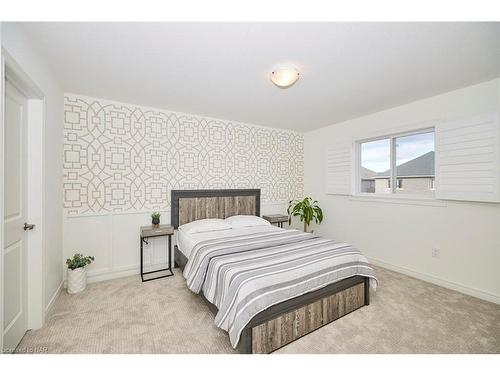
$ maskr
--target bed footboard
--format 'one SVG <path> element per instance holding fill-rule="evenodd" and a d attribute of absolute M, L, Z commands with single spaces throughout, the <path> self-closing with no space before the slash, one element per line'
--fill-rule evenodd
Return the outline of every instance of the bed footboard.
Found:
<path fill-rule="evenodd" d="M 365 305 L 369 305 L 369 277 L 355 276 L 340 281 L 317 290 L 280 303 L 272 306 L 258 314 L 250 321 L 242 332 L 238 348 L 241 353 L 252 354 L 263 354 L 270 353 L 355 310 Z M 175 245 L 175 260 L 176 266 L 183 270 L 188 260 Z M 213 313 L 217 314 L 217 308 L 200 294 Z"/>
<path fill-rule="evenodd" d="M 326 293 L 325 288 L 277 305 L 259 314 L 247 326 L 242 334 L 239 349 L 241 353 L 263 354 L 270 353 L 355 310 L 369 303 L 369 281 L 362 277 L 354 277 L 329 286 L 342 290 L 333 291 L 328 295 L 320 295 Z M 280 313 L 278 307 L 285 311 L 288 307 L 292 309 Z M 345 287 L 351 283 L 355 285 Z M 297 306 L 293 306 L 294 299 Z"/>

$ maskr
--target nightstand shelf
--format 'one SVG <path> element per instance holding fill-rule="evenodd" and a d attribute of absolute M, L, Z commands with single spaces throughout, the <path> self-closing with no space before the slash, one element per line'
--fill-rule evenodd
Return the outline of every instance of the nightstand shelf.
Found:
<path fill-rule="evenodd" d="M 142 282 L 154 280 L 166 277 L 173 276 L 174 274 L 172 270 L 171 248 L 172 236 L 174 234 L 174 230 L 173 226 L 169 225 L 161 225 L 156 228 L 151 225 L 149 226 L 144 226 L 140 228 L 140 273 Z M 168 260 L 168 268 L 161 269 L 147 272 L 144 272 L 143 257 L 143 245 L 144 243 L 148 244 L 148 238 L 159 237 L 161 236 L 167 236 L 168 240 L 167 244 Z M 168 272 L 166 275 L 150 278 L 145 279 L 144 276 L 161 272 Z"/>
<path fill-rule="evenodd" d="M 262 218 L 268 221 L 272 224 L 277 224 L 278 227 L 283 228 L 283 224 L 287 222 L 288 222 L 288 217 L 287 215 L 277 214 L 271 214 L 267 215 L 263 215 Z"/>

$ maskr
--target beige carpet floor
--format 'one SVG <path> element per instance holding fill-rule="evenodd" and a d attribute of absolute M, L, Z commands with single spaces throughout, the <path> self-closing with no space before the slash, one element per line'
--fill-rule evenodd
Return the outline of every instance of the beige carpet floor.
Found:
<path fill-rule="evenodd" d="M 141 283 L 139 277 L 130 277 L 92 284 L 81 294 L 69 295 L 64 291 L 59 296 L 45 327 L 39 330 L 27 332 L 18 348 L 19 353 L 36 349 L 52 353 L 236 353 L 231 347 L 226 333 L 213 325 L 213 316 L 202 300 L 187 289 L 183 278 L 178 271 L 174 277 Z M 381 268 L 376 268 L 380 283 L 378 291 L 372 294 L 371 304 L 348 315 L 280 349 L 277 353 L 500 353 L 500 306 L 477 299 Z"/>

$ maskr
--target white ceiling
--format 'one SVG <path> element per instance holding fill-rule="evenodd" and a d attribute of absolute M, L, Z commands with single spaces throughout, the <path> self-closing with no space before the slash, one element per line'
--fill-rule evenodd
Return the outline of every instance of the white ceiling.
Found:
<path fill-rule="evenodd" d="M 172 110 L 262 125 L 306 131 L 413 101 L 500 76 L 500 23 L 111 23 L 25 23 L 20 26 L 37 46 L 41 55 L 48 62 L 65 91 Z M 269 74 L 275 64 L 290 63 L 302 72 L 299 81 L 289 89 L 278 88 L 269 81 Z"/>

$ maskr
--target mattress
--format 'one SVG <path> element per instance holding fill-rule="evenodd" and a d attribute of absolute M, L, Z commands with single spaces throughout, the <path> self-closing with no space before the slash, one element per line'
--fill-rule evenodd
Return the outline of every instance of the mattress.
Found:
<path fill-rule="evenodd" d="M 259 226 L 239 228 L 224 230 L 207 232 L 188 234 L 179 229 L 177 232 L 177 246 L 187 259 L 189 259 L 193 248 L 199 243 L 203 241 L 229 237 L 234 237 L 244 235 L 249 235 L 257 233 L 263 233 L 284 230 L 280 228 L 272 225 L 262 225 L 264 226 Z"/>

